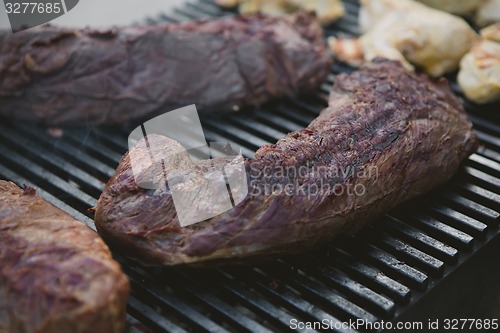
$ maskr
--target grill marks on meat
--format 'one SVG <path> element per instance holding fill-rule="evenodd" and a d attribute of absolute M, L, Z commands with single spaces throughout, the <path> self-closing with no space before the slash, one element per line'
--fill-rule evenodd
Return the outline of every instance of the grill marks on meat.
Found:
<path fill-rule="evenodd" d="M 409 72 L 400 63 L 382 59 L 377 59 L 351 74 L 341 74 L 336 77 L 328 106 L 307 128 L 289 134 L 275 144 L 262 146 L 256 153 L 255 159 L 245 161 L 250 193 L 245 200 L 230 211 L 196 224 L 181 228 L 177 219 L 171 193 L 165 190 L 143 190 L 135 183 L 128 154 L 123 157 L 114 176 L 108 183 L 98 203 L 95 222 L 99 232 L 111 246 L 117 247 L 126 255 L 148 264 L 179 265 L 202 265 L 300 252 L 325 242 L 339 235 L 352 233 L 366 225 L 369 221 L 402 202 L 420 195 L 445 182 L 456 172 L 462 160 L 476 149 L 477 140 L 469 121 L 459 101 L 452 93 L 445 80 L 432 81 L 426 76 Z M 264 192 L 266 186 L 296 184 L 293 192 Z M 149 141 L 164 145 L 166 153 L 172 143 L 170 139 L 151 135 Z M 278 173 L 288 168 L 306 170 L 297 175 Z M 330 184 L 330 188 L 315 194 L 309 188 Z M 146 156 L 148 152 L 136 147 L 136 153 Z M 366 191 L 353 192 L 356 187 L 362 186 Z M 334 190 L 334 185 L 343 187 L 343 192 Z"/>
<path fill-rule="evenodd" d="M 127 278 L 122 272 L 118 263 L 113 260 L 108 249 L 96 233 L 82 223 L 38 197 L 33 189 L 22 190 L 12 183 L 0 180 L 0 333 L 22 333 L 26 332 L 49 333 L 71 332 L 80 333 L 116 333 L 124 331 L 125 317 L 125 310 L 129 287 Z"/>
<path fill-rule="evenodd" d="M 202 109 L 218 110 L 260 104 L 273 98 L 292 95 L 313 89 L 324 80 L 330 69 L 331 62 L 324 45 L 322 30 L 312 14 L 301 12 L 290 16 L 278 18 L 259 15 L 225 18 L 214 21 L 194 22 L 125 28 L 103 31 L 70 29 L 46 26 L 17 33 L 0 32 L 0 114 L 16 118 L 40 121 L 48 124 L 121 123 L 192 104 Z"/>

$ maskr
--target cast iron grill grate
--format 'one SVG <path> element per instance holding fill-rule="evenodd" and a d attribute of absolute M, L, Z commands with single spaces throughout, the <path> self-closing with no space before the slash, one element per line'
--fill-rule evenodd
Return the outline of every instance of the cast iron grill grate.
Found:
<path fill-rule="evenodd" d="M 145 269 L 117 255 L 132 282 L 133 293 L 129 303 L 129 332 L 280 332 L 289 330 L 290 320 L 311 321 L 331 320 L 335 322 L 363 319 L 372 322 L 401 318 L 441 283 L 454 274 L 472 257 L 490 243 L 499 239 L 500 183 L 500 118 L 495 105 L 483 107 L 466 104 L 482 143 L 481 148 L 466 161 L 457 176 L 443 187 L 386 215 L 354 237 L 337 241 L 307 254 L 285 258 L 254 266 L 221 268 L 210 270 L 164 269 Z M 131 128 L 103 127 L 65 130 L 61 138 L 56 138 L 45 129 L 36 126 L 2 120 L 0 127 L 0 178 L 35 187 L 41 196 L 92 227 L 93 223 L 87 212 L 88 208 L 95 205 L 105 183 L 112 175 L 122 155 L 127 149 L 127 137 Z M 202 122 L 209 141 L 229 141 L 241 147 L 244 154 L 250 157 L 260 145 L 274 142 L 289 132 L 305 127 L 324 108 L 334 74 L 353 69 L 336 62 L 329 77 L 316 94 L 273 102 L 262 107 L 229 115 L 203 116 Z M 162 15 L 149 23 L 184 21 L 232 14 L 220 9 L 209 0 L 194 0 L 170 16 Z M 357 35 L 357 1 L 346 1 L 347 16 L 327 29 L 327 35 Z M 459 92 L 451 76 L 455 91 Z M 352 332 L 348 328 L 338 332 Z"/>

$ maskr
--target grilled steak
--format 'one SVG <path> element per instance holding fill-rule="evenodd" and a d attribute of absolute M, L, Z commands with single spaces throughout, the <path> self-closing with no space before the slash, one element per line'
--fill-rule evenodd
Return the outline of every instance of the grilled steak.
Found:
<path fill-rule="evenodd" d="M 433 81 L 427 77 L 407 71 L 400 63 L 382 59 L 377 59 L 351 74 L 341 74 L 336 77 L 328 107 L 305 129 L 290 133 L 275 144 L 262 146 L 256 153 L 255 159 L 245 161 L 249 195 L 233 209 L 202 222 L 184 227 L 180 226 L 172 198 L 171 188 L 148 190 L 137 187 L 130 163 L 130 152 L 123 157 L 115 174 L 106 186 L 98 203 L 95 221 L 99 232 L 111 246 L 119 248 L 128 256 L 149 264 L 178 265 L 183 264 L 200 265 L 304 251 L 340 235 L 352 233 L 366 225 L 369 221 L 402 202 L 426 192 L 449 179 L 457 170 L 461 161 L 476 149 L 477 138 L 459 100 L 453 95 L 445 79 Z M 168 154 L 174 143 L 168 138 L 148 135 L 149 143 Z M 148 151 L 137 145 L 133 153 L 144 161 L 148 161 Z M 158 172 L 147 163 L 143 162 L 144 174 Z M 203 203 L 192 202 L 193 209 L 203 211 Z M 179 163 L 184 169 L 192 167 L 204 170 L 193 161 L 194 166 Z M 172 169 L 165 172 L 177 172 L 172 162 Z"/>
<path fill-rule="evenodd" d="M 113 29 L 104 31 L 70 29 L 46 26 L 13 34 L 4 31 L 0 33 L 0 114 L 21 119 L 40 121 L 49 124 L 121 123 L 195 103 L 199 108 L 213 111 L 260 104 L 273 98 L 295 94 L 311 90 L 324 80 L 330 69 L 331 62 L 325 47 L 321 29 L 313 14 L 302 12 L 288 17 L 277 18 L 260 15 L 225 18 L 214 21 L 193 22 Z"/>
<path fill-rule="evenodd" d="M 0 180 L 0 333 L 116 333 L 124 331 L 126 301 L 129 289 L 128 280 L 112 257 L 107 247 L 91 229 L 37 196 L 33 189 L 22 190 L 12 183 Z"/>

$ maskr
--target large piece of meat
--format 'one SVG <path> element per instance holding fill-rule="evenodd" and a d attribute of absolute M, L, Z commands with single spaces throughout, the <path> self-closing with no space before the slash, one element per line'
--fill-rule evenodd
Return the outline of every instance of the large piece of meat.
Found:
<path fill-rule="evenodd" d="M 458 99 L 454 96 L 445 80 L 433 81 L 427 77 L 406 70 L 399 62 L 377 59 L 351 74 L 341 74 L 336 77 L 328 107 L 305 129 L 290 133 L 275 144 L 262 146 L 256 153 L 254 160 L 245 160 L 249 195 L 233 209 L 205 221 L 184 227 L 180 226 L 172 198 L 171 188 L 176 184 L 154 190 L 141 189 L 137 184 L 130 163 L 130 154 L 141 160 L 142 176 L 163 171 L 151 165 L 148 150 L 139 145 L 123 157 L 115 174 L 106 186 L 98 202 L 95 220 L 98 231 L 111 246 L 120 249 L 121 253 L 147 264 L 178 265 L 182 264 L 201 265 L 241 260 L 258 256 L 267 257 L 304 251 L 338 236 L 355 232 L 376 217 L 402 202 L 420 195 L 445 182 L 456 172 L 462 160 L 476 149 L 477 140 L 471 124 Z M 193 168 L 193 172 L 207 172 L 221 165 L 217 159 L 209 166 L 201 162 L 186 163 L 180 156 L 178 161 L 170 161 L 164 173 L 170 173 Z M 177 144 L 166 137 L 148 136 L 150 146 L 156 147 L 158 156 L 168 156 Z M 203 202 L 192 202 L 192 210 L 203 212 Z M 187 189 L 201 187 L 195 183 L 185 183 Z"/>
<path fill-rule="evenodd" d="M 37 196 L 34 190 L 29 188 L 21 189 L 14 184 L 6 181 L 0 181 L 0 333 L 121 333 L 125 327 L 125 312 L 129 288 L 128 279 L 122 272 L 118 263 L 113 260 L 109 250 L 96 233 L 82 223 Z"/>
<path fill-rule="evenodd" d="M 0 32 L 0 115 L 26 120 L 33 120 L 53 125 L 68 124 L 80 125 L 106 123 L 121 123 L 196 103 L 198 108 L 216 111 L 233 109 L 249 105 L 258 105 L 274 98 L 302 93 L 312 89 L 321 83 L 329 72 L 331 63 L 324 44 L 322 29 L 312 13 L 300 12 L 286 17 L 267 17 L 259 14 L 243 17 L 233 17 L 210 21 L 110 29 L 105 31 L 71 29 L 47 26 L 16 33 Z"/>

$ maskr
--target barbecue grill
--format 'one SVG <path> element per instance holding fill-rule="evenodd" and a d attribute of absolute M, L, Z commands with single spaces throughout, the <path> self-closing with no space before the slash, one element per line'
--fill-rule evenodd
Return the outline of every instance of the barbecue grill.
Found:
<path fill-rule="evenodd" d="M 206 270 L 146 268 L 115 254 L 132 281 L 132 293 L 128 307 L 128 332 L 276 332 L 289 331 L 291 321 L 309 322 L 326 320 L 333 324 L 362 319 L 372 323 L 407 321 L 421 321 L 425 328 L 429 318 L 500 318 L 500 269 L 497 258 L 500 252 L 499 214 L 500 210 L 500 120 L 499 105 L 479 106 L 465 104 L 482 144 L 478 151 L 467 159 L 460 171 L 451 181 L 421 198 L 397 208 L 354 236 L 338 240 L 311 252 L 250 266 L 233 266 Z M 123 127 L 90 127 L 58 130 L 2 119 L 0 126 L 0 178 L 35 187 L 39 195 L 95 229 L 89 208 L 95 205 L 105 183 L 112 176 L 120 158 L 127 149 L 127 137 L 136 124 Z M 259 108 L 248 109 L 228 115 L 201 115 L 205 134 L 210 141 L 229 142 L 241 148 L 244 155 L 251 157 L 260 145 L 275 142 L 287 133 L 307 126 L 327 104 L 327 97 L 336 73 L 353 70 L 349 66 L 336 62 L 327 80 L 315 94 L 276 101 Z M 194 0 L 171 14 L 148 20 L 152 24 L 164 21 L 174 22 L 234 14 L 220 9 L 209 0 Z M 326 30 L 326 34 L 352 36 L 358 34 L 357 22 L 358 2 L 345 0 L 346 16 Z M 338 332 L 355 332 L 348 327 L 334 326 Z M 450 76 L 453 88 L 460 95 L 454 76 Z"/>

